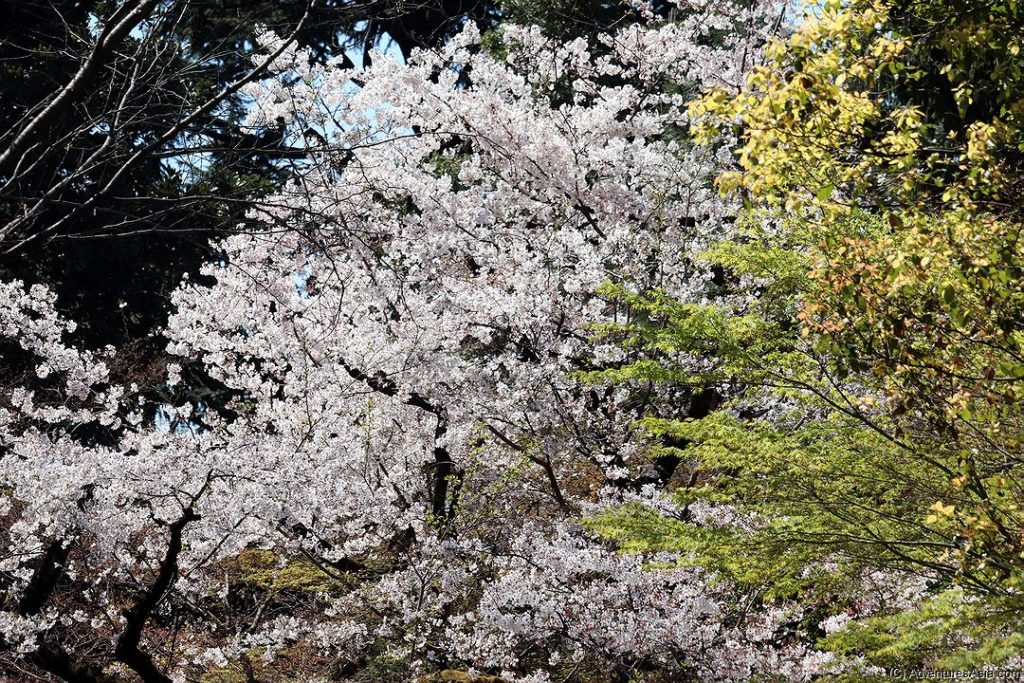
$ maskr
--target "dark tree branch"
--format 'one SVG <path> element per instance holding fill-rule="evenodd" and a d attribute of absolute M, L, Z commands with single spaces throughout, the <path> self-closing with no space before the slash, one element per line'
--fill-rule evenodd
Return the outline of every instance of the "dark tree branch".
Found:
<path fill-rule="evenodd" d="M 167 551 L 159 567 L 157 577 L 140 599 L 125 614 L 127 624 L 116 642 L 115 653 L 117 659 L 135 671 L 145 683 L 171 683 L 171 679 L 164 674 L 156 665 L 151 656 L 141 650 L 139 646 L 145 625 L 156 607 L 172 587 L 178 571 L 178 558 L 182 549 L 182 538 L 185 527 L 199 518 L 191 506 L 185 509 L 181 517 L 171 524 Z"/>
<path fill-rule="evenodd" d="M 111 16 L 99 37 L 92 51 L 71 80 L 35 116 L 31 118 L 0 155 L 0 177 L 8 177 L 21 161 L 22 157 L 45 131 L 47 126 L 80 96 L 92 79 L 131 31 L 150 14 L 159 0 L 145 0 L 141 2 L 129 2 L 118 8 Z"/>
<path fill-rule="evenodd" d="M 455 470 L 454 463 L 448 450 L 439 443 L 447 433 L 449 420 L 446 408 L 435 404 L 417 392 L 412 392 L 404 402 L 408 405 L 419 408 L 434 415 L 436 419 L 434 434 L 435 445 L 433 450 L 431 507 L 435 519 L 442 523 L 450 519 L 452 511 L 446 505 L 448 497 L 449 482 Z M 352 378 L 364 383 L 374 391 L 392 397 L 398 396 L 398 387 L 394 381 L 381 372 L 371 376 L 359 369 L 342 363 L 345 370 Z"/>

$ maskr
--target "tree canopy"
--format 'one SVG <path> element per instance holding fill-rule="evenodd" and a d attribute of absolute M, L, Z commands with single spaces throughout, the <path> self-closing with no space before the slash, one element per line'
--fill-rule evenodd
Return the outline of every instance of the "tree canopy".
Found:
<path fill-rule="evenodd" d="M 800 9 L 766 0 L 646 2 L 133 2 L 21 3 L 4 29 L 0 162 L 0 516 L 0 675 L 71 681 L 488 681 L 868 680 L 885 676 L 1012 676 L 1022 665 L 1024 309 L 1021 196 L 1024 10 L 1015 1 L 829 0 Z"/>

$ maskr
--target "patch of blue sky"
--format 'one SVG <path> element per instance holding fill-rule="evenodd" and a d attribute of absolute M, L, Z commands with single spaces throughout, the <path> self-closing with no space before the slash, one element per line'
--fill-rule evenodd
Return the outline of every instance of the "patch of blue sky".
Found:
<path fill-rule="evenodd" d="M 169 403 L 157 407 L 154 417 L 154 428 L 158 431 L 167 433 L 172 432 L 179 435 L 190 435 L 197 436 L 202 434 L 205 430 L 200 423 L 194 420 L 181 417 L 175 407 Z M 199 401 L 194 410 L 196 414 L 201 415 L 206 412 L 206 405 Z"/>

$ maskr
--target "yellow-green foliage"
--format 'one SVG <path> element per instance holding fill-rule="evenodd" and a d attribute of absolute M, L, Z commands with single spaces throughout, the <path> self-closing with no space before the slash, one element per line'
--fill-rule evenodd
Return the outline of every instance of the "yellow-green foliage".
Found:
<path fill-rule="evenodd" d="M 915 665 L 950 670 L 971 670 L 1000 665 L 1024 654 L 1024 634 L 1020 630 L 1019 616 L 1022 605 L 1020 598 L 989 598 L 981 601 L 958 590 L 949 590 L 926 602 L 917 609 L 853 623 L 849 627 L 826 638 L 823 645 L 836 652 L 864 656 L 869 663 L 885 667 Z"/>
<path fill-rule="evenodd" d="M 207 671 L 200 676 L 200 683 L 247 683 L 249 679 L 240 668 L 218 668 Z"/>
<path fill-rule="evenodd" d="M 336 591 L 344 587 L 338 581 L 310 562 L 303 559 L 290 559 L 282 561 L 282 556 L 268 550 L 250 549 L 242 552 L 230 563 L 242 582 L 267 590 L 292 590 L 318 592 Z"/>
<path fill-rule="evenodd" d="M 759 275 L 768 279 L 759 308 L 767 317 L 785 314 L 779 303 L 797 302 L 800 339 L 790 342 L 796 353 L 762 374 L 745 373 L 746 379 L 800 387 L 838 414 L 883 437 L 900 466 L 879 480 L 912 491 L 907 502 L 925 506 L 914 520 L 909 506 L 898 516 L 942 537 L 931 566 L 986 592 L 1018 588 L 1024 578 L 1020 476 L 1024 419 L 1024 227 L 1019 208 L 1024 142 L 1022 85 L 1024 10 L 1013 0 L 984 3 L 916 1 L 896 4 L 871 0 L 830 1 L 769 52 L 766 64 L 752 73 L 741 93 L 711 92 L 694 109 L 703 121 L 698 133 L 704 140 L 739 122 L 741 168 L 720 178 L 724 190 L 745 189 L 748 200 L 787 210 L 775 216 L 783 230 L 712 250 L 711 257 L 739 272 L 750 272 L 751 253 Z M 779 255 L 780 245 L 800 255 L 805 273 L 773 272 L 770 264 L 798 263 Z M 862 503 L 874 508 L 876 494 Z M 801 371 L 798 353 L 808 356 Z"/>
<path fill-rule="evenodd" d="M 1016 195 L 1024 138 L 1022 134 L 1024 63 L 1022 51 L 1024 12 L 1017 1 L 933 0 L 890 2 L 883 0 L 829 0 L 811 11 L 793 35 L 770 46 L 765 64 L 753 70 L 740 94 L 714 90 L 695 104 L 694 113 L 703 118 L 697 136 L 705 140 L 739 121 L 741 170 L 723 175 L 720 181 L 724 189 L 744 188 L 758 197 L 796 212 L 810 206 L 830 214 L 855 207 L 926 206 L 936 200 L 970 206 L 1010 200 Z"/>

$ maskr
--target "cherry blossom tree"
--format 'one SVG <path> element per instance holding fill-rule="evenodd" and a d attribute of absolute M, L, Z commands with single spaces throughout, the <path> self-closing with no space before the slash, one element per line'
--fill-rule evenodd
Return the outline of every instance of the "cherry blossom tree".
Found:
<path fill-rule="evenodd" d="M 723 679 L 780 671 L 799 679 L 831 666 L 800 634 L 801 608 L 782 604 L 748 611 L 709 573 L 676 566 L 677 556 L 624 556 L 586 531 L 585 519 L 603 506 L 638 499 L 654 505 L 675 464 L 651 468 L 645 438 L 630 426 L 640 415 L 701 416 L 717 398 L 680 386 L 619 387 L 583 382 L 588 372 L 615 367 L 630 352 L 594 337 L 594 329 L 632 313 L 598 293 L 605 282 L 640 291 L 657 288 L 688 302 L 720 296 L 718 276 L 691 257 L 729 229 L 736 207 L 718 196 L 709 180 L 731 162 L 727 149 L 687 143 L 687 103 L 701 87 L 737 84 L 780 19 L 774 2 L 680 2 L 674 21 L 622 28 L 595 41 L 559 43 L 526 26 L 481 36 L 471 25 L 441 50 L 415 52 L 407 63 L 381 53 L 363 70 L 316 62 L 271 34 L 263 38 L 279 78 L 248 87 L 251 125 L 284 124 L 310 156 L 302 171 L 251 216 L 267 228 L 221 241 L 222 258 L 177 291 L 165 334 L 180 363 L 168 367 L 166 390 L 179 399 L 165 406 L 156 425 L 144 417 L 142 391 L 111 377 L 102 353 L 78 349 L 49 292 L 9 282 L 0 293 L 0 325 L 5 351 L 47 388 L 5 395 L 0 425 L 2 499 L 7 523 L 0 559 L 5 596 L 0 638 L 28 664 L 67 680 L 117 680 L 131 672 L 145 681 L 191 680 L 210 667 L 236 667 L 251 680 L 302 650 L 308 679 L 344 678 L 373 658 L 402 662 L 399 677 L 449 668 L 484 670 L 512 679 L 570 678 L 588 669 L 623 678 L 632 669 Z M 237 579 L 239 563 L 270 557 L 269 573 L 316 571 L 328 587 L 291 592 L 288 606 L 272 604 L 273 590 L 249 605 Z M 219 406 L 190 401 L 187 369 L 203 373 L 231 397 Z"/>

